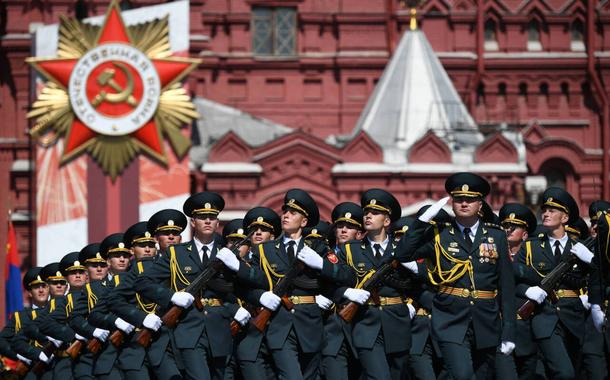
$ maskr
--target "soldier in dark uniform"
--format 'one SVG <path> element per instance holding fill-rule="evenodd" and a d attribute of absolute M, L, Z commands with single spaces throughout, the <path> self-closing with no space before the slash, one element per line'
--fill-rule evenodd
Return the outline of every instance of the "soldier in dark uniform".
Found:
<path fill-rule="evenodd" d="M 531 319 L 532 333 L 544 357 L 544 362 L 550 377 L 557 379 L 573 379 L 577 376 L 575 370 L 579 361 L 585 326 L 585 309 L 579 297 L 581 288 L 585 286 L 587 272 L 589 271 L 593 255 L 583 244 L 571 239 L 566 232 L 565 225 L 575 222 L 579 217 L 578 207 L 573 198 L 563 189 L 552 187 L 545 191 L 542 197 L 542 220 L 549 233 L 530 239 L 522 246 L 517 258 L 517 296 L 523 299 L 528 298 L 539 304 Z M 562 279 L 558 289 L 555 292 L 560 301 L 554 306 L 547 298 L 547 293 L 539 287 L 540 281 L 562 261 L 572 254 L 579 259 L 573 270 Z"/>
<path fill-rule="evenodd" d="M 408 295 L 404 280 L 410 276 L 408 270 L 401 267 L 392 275 L 387 277 L 377 289 L 378 299 L 371 297 L 369 292 L 357 286 L 339 289 L 337 294 L 341 294 L 345 299 L 362 305 L 353 320 L 352 339 L 366 379 L 401 379 L 407 376 L 407 364 L 409 351 L 411 344 L 411 320 L 414 309 L 410 309 L 407 299 Z M 366 235 L 365 239 L 345 243 L 340 252 L 341 261 L 347 263 L 357 275 L 361 284 L 371 272 L 372 273 L 394 256 L 398 257 L 402 253 L 396 250 L 396 245 L 391 236 L 385 231 L 401 216 L 401 207 L 393 195 L 381 189 L 369 189 L 362 195 L 361 204 L 363 211 L 363 225 Z M 405 263 L 405 267 L 412 264 L 417 268 L 416 263 Z"/>
<path fill-rule="evenodd" d="M 115 233 L 106 237 L 100 244 L 99 248 L 101 256 L 106 258 L 109 268 L 108 279 L 90 283 L 86 288 L 86 294 L 89 312 L 87 322 L 95 328 L 107 330 L 110 334 L 117 330 L 121 331 L 123 335 L 128 336 L 136 327 L 110 311 L 109 295 L 117 284 L 119 280 L 119 275 L 129 269 L 130 261 L 132 254 L 125 241 L 123 233 Z M 105 339 L 100 352 L 96 357 L 93 369 L 93 375 L 98 379 L 121 379 L 123 375 L 118 363 L 119 348 Z"/>
<path fill-rule="evenodd" d="M 55 363 L 53 367 L 53 378 L 62 379 L 73 379 L 71 360 L 65 351 L 65 349 L 76 337 L 74 330 L 69 326 L 68 322 L 74 307 L 75 300 L 80 297 L 81 291 L 87 281 L 87 271 L 85 266 L 81 264 L 78 258 L 80 252 L 71 252 L 62 258 L 59 264 L 59 268 L 69 285 L 69 292 L 64 296 L 51 299 L 47 313 L 37 318 L 39 328 L 41 333 L 58 348 L 55 354 Z"/>
<path fill-rule="evenodd" d="M 240 262 L 226 249 L 220 252 L 218 256 L 230 270 L 236 271 L 240 281 L 250 284 L 258 289 L 252 291 L 251 299 L 258 300 L 262 306 L 275 311 L 265 332 L 266 340 L 280 378 L 297 379 L 314 379 L 319 376 L 320 352 L 322 348 L 323 329 L 322 312 L 316 303 L 315 296 L 321 292 L 321 279 L 341 284 L 350 283 L 354 280 L 349 268 L 339 265 L 333 252 L 328 252 L 327 248 L 314 242 L 305 242 L 302 232 L 305 227 L 315 225 L 319 220 L 318 206 L 308 193 L 299 189 L 291 189 L 285 195 L 282 218 L 283 238 L 259 245 L 253 254 L 251 267 Z M 289 295 L 294 308 L 289 311 L 286 307 L 280 307 L 280 298 L 271 291 L 275 283 L 296 264 L 295 260 L 302 262 L 306 267 L 295 281 Z"/>
<path fill-rule="evenodd" d="M 44 379 L 53 379 L 53 360 L 49 364 L 47 355 L 41 355 L 42 351 L 42 344 L 48 341 L 45 335 L 40 332 L 38 325 L 40 321 L 40 317 L 48 313 L 51 302 L 45 299 L 44 307 L 38 308 L 35 302 L 27 318 L 21 319 L 21 329 L 15 335 L 12 341 L 11 346 L 15 352 L 32 361 L 41 360 L 48 364 L 45 371 L 39 378 Z M 67 289 L 67 283 L 64 277 L 59 270 L 59 263 L 55 262 L 47 265 L 41 269 L 40 274 L 41 279 L 47 284 L 51 301 L 58 297 L 63 297 Z M 32 379 L 36 378 L 36 374 L 29 372 L 25 379 Z"/>
<path fill-rule="evenodd" d="M 479 218 L 483 199 L 491 189 L 486 180 L 474 173 L 457 173 L 446 179 L 445 188 L 453 199 L 452 206 L 456 216 L 452 224 L 441 226 L 427 226 L 429 222 L 446 202 L 448 198 L 439 201 L 418 218 L 412 230 L 401 240 L 398 250 L 405 253 L 403 260 L 427 258 L 432 281 L 439 286 L 432 305 L 432 331 L 439 343 L 445 366 L 450 376 L 455 380 L 487 377 L 493 369 L 496 350 L 499 344 L 502 353 L 509 355 L 514 348 L 515 307 L 514 302 L 514 280 L 505 233 L 493 226 L 482 223 Z"/>
<path fill-rule="evenodd" d="M 336 304 L 340 303 L 342 297 L 334 295 L 333 302 L 335 301 L 334 312 L 324 320 L 324 336 L 322 354 L 322 365 L 321 369 L 322 375 L 325 379 L 341 379 L 356 378 L 360 371 L 359 364 L 356 360 L 356 352 L 352 342 L 351 325 L 345 322 L 337 313 Z M 332 221 L 332 228 L 331 232 L 334 236 L 335 246 L 333 247 L 336 255 L 339 255 L 341 248 L 345 243 L 358 239 L 362 232 L 363 211 L 360 205 L 350 202 L 344 202 L 337 205 L 331 213 Z"/>
<path fill-rule="evenodd" d="M 538 354 L 538 350 L 531 331 L 531 324 L 529 320 L 523 320 L 517 315 L 515 338 L 516 347 L 512 356 L 508 356 L 498 352 L 496 356 L 496 368 L 497 378 L 502 379 L 510 379 L 515 378 L 530 379 L 535 377 Z M 506 234 L 509 247 L 508 252 L 512 263 L 524 242 L 533 234 L 537 224 L 536 218 L 530 209 L 523 205 L 516 203 L 509 203 L 504 205 L 500 210 L 499 217 L 500 223 Z M 527 300 L 516 298 L 518 306 L 522 304 Z"/>
<path fill-rule="evenodd" d="M 240 258 L 243 258 L 250 250 L 250 244 L 249 240 L 243 240 L 247 238 L 246 231 L 243 225 L 243 219 L 233 219 L 223 227 L 223 234 L 224 247 L 231 249 L 235 248 L 238 249 Z M 236 246 L 240 243 L 239 247 Z"/>
<path fill-rule="evenodd" d="M 36 313 L 36 310 L 44 308 L 47 304 L 49 293 L 48 285 L 44 282 L 40 273 L 42 268 L 38 267 L 33 267 L 26 272 L 23 278 L 23 286 L 30 298 L 31 306 L 15 312 L 9 318 L 5 326 L 0 332 L 0 355 L 8 358 L 12 360 L 19 360 L 29 365 L 32 360 L 42 360 L 46 361 L 47 357 L 40 352 L 32 353 L 37 355 L 23 355 L 16 350 L 12 343 L 15 337 L 22 329 L 26 325 L 32 320 Z"/>
<path fill-rule="evenodd" d="M 84 247 L 79 253 L 79 260 L 87 269 L 90 283 L 85 286 L 85 290 L 75 299 L 73 312 L 69 321 L 70 326 L 74 329 L 76 338 L 84 342 L 94 337 L 93 335 L 95 328 L 87 323 L 86 319 L 89 315 L 90 309 L 88 293 L 88 287 L 93 283 L 101 281 L 107 281 L 108 269 L 108 265 L 106 259 L 100 255 L 99 243 L 91 243 Z M 81 355 L 74 361 L 72 369 L 74 378 L 86 380 L 93 379 L 93 374 L 94 354 L 88 351 L 82 351 Z M 101 329 L 94 333 L 104 337 L 107 333 Z"/>
<path fill-rule="evenodd" d="M 264 340 L 264 334 L 252 325 L 250 325 L 236 337 L 235 358 L 239 367 L 241 374 L 244 379 L 274 379 L 275 375 L 272 364 L 272 360 L 267 346 Z M 241 258 L 247 265 L 252 265 L 252 261 L 253 251 L 257 250 L 259 245 L 273 240 L 281 234 L 281 224 L 279 216 L 270 208 L 262 207 L 255 207 L 247 212 L 242 222 L 240 237 L 244 230 L 250 238 L 251 245 L 249 246 L 250 250 L 244 254 Z M 254 312 L 257 303 L 250 304 L 242 300 L 242 306 Z M 237 231 L 239 234 L 239 227 Z"/>
<path fill-rule="evenodd" d="M 148 229 L 158 243 L 158 254 L 162 257 L 162 253 L 166 252 L 169 246 L 175 244 L 180 244 L 182 239 L 181 234 L 187 226 L 187 219 L 183 213 L 174 209 L 165 209 L 155 213 L 149 218 L 147 226 Z"/>
<path fill-rule="evenodd" d="M 130 249 L 135 259 L 129 271 L 119 274 L 117 283 L 112 291 L 108 295 L 108 303 L 110 311 L 134 326 L 137 330 L 144 327 L 158 332 L 148 348 L 141 347 L 135 340 L 137 334 L 133 335 L 129 341 L 125 343 L 119 357 L 119 367 L 123 372 L 126 378 L 148 378 L 148 369 L 150 368 L 157 379 L 177 380 L 182 378 L 174 358 L 174 354 L 170 344 L 170 330 L 162 324 L 161 318 L 155 313 L 161 315 L 165 312 L 157 305 L 149 301 L 135 291 L 134 285 L 138 278 L 153 265 L 157 253 L 155 240 L 150 233 L 161 226 L 168 226 L 168 222 L 173 216 L 168 214 L 163 218 L 156 214 L 151 225 L 146 222 L 140 222 L 133 225 L 125 232 L 124 239 L 126 247 Z"/>
<path fill-rule="evenodd" d="M 219 224 L 218 215 L 224 207 L 224 201 L 219 194 L 211 192 L 201 192 L 191 196 L 184 204 L 184 213 L 191 218 L 190 223 L 194 230 L 194 236 L 191 242 L 169 246 L 165 254 L 140 276 L 136 284 L 136 292 L 165 308 L 175 305 L 185 309 L 182 318 L 174 330 L 176 345 L 184 363 L 185 377 L 191 379 L 223 378 L 228 357 L 232 351 L 232 339 L 229 325 L 233 319 L 244 325 L 251 315 L 234 301 L 232 277 L 224 270 L 213 280 L 215 285 L 206 287 L 198 297 L 204 307 L 200 310 L 193 304 L 194 296 L 183 290 L 214 260 L 221 245 L 221 238 L 215 232 Z"/>

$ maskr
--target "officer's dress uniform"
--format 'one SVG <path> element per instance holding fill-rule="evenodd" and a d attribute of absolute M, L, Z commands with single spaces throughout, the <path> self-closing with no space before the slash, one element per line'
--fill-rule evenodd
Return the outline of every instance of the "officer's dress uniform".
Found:
<path fill-rule="evenodd" d="M 161 310 L 158 305 L 150 302 L 135 291 L 135 284 L 140 276 L 154 265 L 155 258 L 143 258 L 135 262 L 130 271 L 119 275 L 119 283 L 109 295 L 109 306 L 112 312 L 129 323 L 136 326 L 136 330 L 143 327 L 143 321 L 149 313 L 156 313 L 161 317 L 165 310 Z M 120 360 L 124 368 L 131 367 L 138 367 L 145 371 L 148 364 L 158 379 L 179 379 L 181 376 L 174 359 L 174 354 L 170 342 L 170 332 L 167 326 L 161 326 L 145 353 L 146 359 L 143 354 L 144 348 L 139 346 L 132 338 L 127 347 L 123 349 Z"/>
<path fill-rule="evenodd" d="M 322 272 L 305 269 L 295 281 L 289 295 L 294 307 L 290 312 L 281 304 L 272 317 L 265 333 L 266 343 L 271 352 L 279 379 L 318 379 L 323 337 L 323 326 L 322 311 L 315 302 L 315 296 L 321 293 L 321 277 L 338 284 L 352 284 L 355 280 L 352 273 L 345 266 L 329 261 L 322 245 L 313 244 L 311 248 L 325 257 Z M 244 265 L 239 267 L 238 278 L 242 281 L 250 283 L 259 288 L 253 291 L 255 295 L 252 299 L 259 299 L 263 292 L 272 289 L 277 282 L 294 264 L 295 257 L 289 257 L 287 247 L 292 245 L 295 254 L 304 247 L 305 241 L 302 237 L 296 242 L 285 237 L 277 240 L 261 244 L 253 255 L 251 268 Z"/>
<path fill-rule="evenodd" d="M 38 329 L 35 325 L 35 321 L 41 313 L 47 312 L 48 303 L 44 308 L 38 308 L 34 304 L 32 308 L 27 308 L 19 313 L 19 318 L 15 320 L 15 334 L 11 341 L 11 347 L 14 352 L 34 362 L 39 360 L 39 356 L 42 351 L 42 347 L 41 342 L 45 342 L 46 338 Z M 45 371 L 40 379 L 52 379 L 52 371 Z M 36 379 L 37 376 L 32 372 L 29 372 L 24 379 Z"/>
<path fill-rule="evenodd" d="M 239 307 L 235 300 L 231 276 L 225 273 L 214 280 L 223 291 L 216 291 L 207 286 L 202 295 L 195 295 L 203 300 L 203 310 L 197 310 L 195 303 L 185 310 L 181 319 L 174 330 L 176 345 L 184 362 L 186 378 L 193 379 L 223 378 L 227 357 L 231 354 L 233 342 L 230 330 L 230 324 Z M 211 244 L 205 245 L 195 241 L 170 246 L 166 255 L 157 259 L 154 264 L 141 275 L 135 285 L 137 293 L 167 309 L 172 306 L 171 299 L 174 292 L 183 290 L 203 271 L 207 268 L 214 259 L 220 245 L 220 240 L 218 236 Z M 169 283 L 170 287 L 162 285 Z"/>
<path fill-rule="evenodd" d="M 503 341 L 514 341 L 515 314 L 513 269 L 508 256 L 508 246 L 505 233 L 492 225 L 487 225 L 477 222 L 471 229 L 470 236 L 472 244 L 468 244 L 462 232 L 463 228 L 456 222 L 442 226 L 427 227 L 426 224 L 418 221 L 411 232 L 402 239 L 398 250 L 407 253 L 407 260 L 426 258 L 440 289 L 434 298 L 432 308 L 432 329 L 438 341 L 447 370 L 454 379 L 471 379 L 475 373 L 481 374 L 492 369 L 496 348 Z M 501 297 L 501 305 L 496 296 L 500 293 L 507 296 Z M 500 310 L 504 317 L 501 321 Z"/>
<path fill-rule="evenodd" d="M 589 268 L 584 268 L 584 264 L 577 264 L 573 275 L 565 276 L 562 280 L 556 293 L 559 299 L 557 304 L 553 305 L 548 299 L 538 306 L 531 320 L 532 333 L 543 355 L 547 369 L 553 378 L 575 378 L 575 367 L 577 366 L 585 332 L 585 309 L 579 297 L 579 291 L 584 285 L 583 279 Z M 570 250 L 576 241 L 570 239 L 566 233 L 563 238 L 557 240 L 545 234 L 527 240 L 518 255 L 519 271 L 517 289 L 518 302 L 523 303 L 527 300 L 525 293 L 529 287 L 539 285 L 541 280 L 553 270 L 566 255 L 571 255 Z M 555 242 L 559 242 L 561 256 L 557 258 L 554 252 Z"/>
<path fill-rule="evenodd" d="M 407 302 L 407 289 L 399 287 L 391 282 L 386 278 L 377 290 L 380 300 L 380 305 L 375 304 L 372 297 L 366 305 L 361 305 L 353 321 L 352 332 L 352 341 L 367 379 L 401 379 L 407 375 L 407 367 L 408 355 L 411 345 L 411 320 Z M 378 245 L 381 257 L 377 258 L 371 240 L 365 239 L 346 243 L 340 253 L 340 260 L 348 264 L 355 271 L 362 281 L 367 274 L 378 269 L 398 253 L 392 238 L 389 234 L 386 240 Z M 401 278 L 408 276 L 401 267 Z"/>

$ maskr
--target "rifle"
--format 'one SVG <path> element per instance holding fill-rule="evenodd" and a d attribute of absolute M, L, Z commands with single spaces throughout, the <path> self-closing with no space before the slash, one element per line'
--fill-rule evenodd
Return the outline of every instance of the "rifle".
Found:
<path fill-rule="evenodd" d="M 562 260 L 548 275 L 541 280 L 540 287 L 546 292 L 552 303 L 556 303 L 558 300 L 554 291 L 559 284 L 564 275 L 571 270 L 573 265 L 576 261 L 576 257 L 570 253 L 566 259 Z M 518 310 L 518 315 L 524 320 L 529 319 L 533 313 L 537 303 L 531 300 L 527 300 Z"/>
<path fill-rule="evenodd" d="M 200 299 L 198 299 L 197 294 L 206 286 L 209 281 L 216 276 L 219 271 L 221 271 L 224 266 L 223 262 L 218 259 L 214 259 L 203 272 L 200 273 L 183 291 L 187 292 L 194 296 L 197 309 L 202 309 L 203 306 Z M 174 328 L 183 312 L 185 309 L 174 304 L 161 318 L 164 325 L 170 328 Z M 143 347 L 149 347 L 152 337 L 153 331 L 147 328 L 143 327 L 136 337 L 136 341 Z M 245 243 L 250 238 L 251 234 L 250 234 L 237 243 L 235 245 L 232 250 L 235 254 L 235 250 Z"/>
<path fill-rule="evenodd" d="M 361 289 L 371 292 L 371 297 L 375 303 L 379 303 L 379 297 L 375 290 L 382 280 L 399 266 L 399 260 L 393 259 L 386 262 L 374 272 L 374 274 L 365 281 L 360 288 Z M 351 301 L 343 307 L 339 313 L 342 319 L 349 323 L 352 321 L 358 310 L 361 305 L 355 302 Z"/>
<path fill-rule="evenodd" d="M 18 361 L 15 369 L 14 372 L 20 379 L 24 378 L 26 376 L 30 369 L 27 365 L 27 364 L 21 361 L 21 360 L 19 361 Z"/>
<path fill-rule="evenodd" d="M 284 277 L 280 278 L 271 291 L 276 295 L 282 299 L 282 303 L 289 311 L 293 309 L 294 305 L 288 297 L 289 291 L 292 286 L 294 281 L 302 271 L 304 268 L 304 264 L 295 257 L 289 270 L 285 273 Z M 274 312 L 266 307 L 261 307 L 258 312 L 257 316 L 250 321 L 259 331 L 264 332 L 268 322 Z"/>
<path fill-rule="evenodd" d="M 47 364 L 41 360 L 36 360 L 31 367 L 31 371 L 38 376 L 42 376 L 46 368 Z M 55 346 L 52 342 L 48 341 L 44 345 L 42 351 L 47 357 L 51 357 L 56 350 Z"/>
<path fill-rule="evenodd" d="M 72 342 L 72 343 L 65 352 L 70 356 L 72 360 L 76 360 L 76 359 L 80 354 L 82 350 L 83 346 L 83 342 L 77 339 Z"/>

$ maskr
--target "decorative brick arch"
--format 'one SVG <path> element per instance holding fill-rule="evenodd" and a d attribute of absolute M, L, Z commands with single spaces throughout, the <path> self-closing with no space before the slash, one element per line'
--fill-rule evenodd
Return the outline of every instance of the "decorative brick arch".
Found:
<path fill-rule="evenodd" d="M 554 159 L 560 159 L 565 161 L 570 164 L 575 173 L 583 169 L 583 158 L 586 156 L 584 150 L 570 140 L 554 138 L 552 139 L 548 139 L 536 145 L 526 142 L 528 167 L 529 166 L 533 174 L 538 174 L 543 164 L 548 161 Z"/>
<path fill-rule="evenodd" d="M 480 163 L 500 163 L 504 162 L 511 163 L 518 163 L 518 153 L 513 144 L 509 141 L 499 132 L 488 138 L 481 144 L 477 148 L 475 154 L 475 162 Z"/>
<path fill-rule="evenodd" d="M 251 162 L 252 158 L 252 150 L 245 141 L 232 131 L 222 136 L 220 140 L 213 146 L 209 153 L 208 162 Z"/>
<path fill-rule="evenodd" d="M 344 162 L 374 162 L 379 163 L 383 161 L 383 153 L 379 145 L 365 132 L 362 131 L 352 139 L 341 151 L 341 156 Z"/>
<path fill-rule="evenodd" d="M 429 131 L 411 147 L 408 153 L 408 162 L 413 163 L 451 163 L 451 151 L 443 141 L 432 131 Z"/>

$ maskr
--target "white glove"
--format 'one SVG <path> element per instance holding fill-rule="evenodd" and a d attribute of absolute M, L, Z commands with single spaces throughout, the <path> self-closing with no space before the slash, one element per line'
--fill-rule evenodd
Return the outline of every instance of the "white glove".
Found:
<path fill-rule="evenodd" d="M 370 292 L 369 292 L 365 290 L 352 288 L 348 288 L 344 293 L 344 297 L 352 301 L 362 305 L 362 304 L 366 303 L 370 296 Z"/>
<path fill-rule="evenodd" d="M 93 332 L 93 336 L 103 342 L 108 338 L 109 332 L 108 330 L 100 329 L 101 328 L 96 328 Z"/>
<path fill-rule="evenodd" d="M 529 287 L 525 293 L 526 297 L 540 304 L 544 301 L 547 295 L 547 294 L 544 290 L 537 286 L 533 286 L 535 287 Z"/>
<path fill-rule="evenodd" d="M 261 305 L 268 309 L 273 311 L 277 309 L 279 307 L 281 300 L 281 298 L 276 295 L 272 292 L 268 291 L 264 293 L 260 297 L 259 301 Z"/>
<path fill-rule="evenodd" d="M 588 295 L 584 294 L 586 295 L 580 295 L 579 297 L 583 305 L 586 310 L 590 310 L 591 309 L 591 305 L 588 301 Z"/>
<path fill-rule="evenodd" d="M 241 307 L 240 307 L 233 317 L 240 325 L 244 326 L 247 324 L 251 317 L 251 315 L 245 308 Z"/>
<path fill-rule="evenodd" d="M 229 248 L 223 248 L 217 252 L 216 257 L 217 258 L 224 263 L 227 268 L 235 272 L 239 271 L 240 264 L 239 260 L 236 256 Z"/>
<path fill-rule="evenodd" d="M 603 311 L 601 309 L 600 305 L 594 304 L 591 307 L 591 314 L 593 323 L 595 327 L 598 332 L 602 332 L 603 325 L 605 324 L 605 315 Z"/>
<path fill-rule="evenodd" d="M 588 264 L 590 264 L 594 256 L 592 252 L 585 246 L 582 243 L 578 242 L 578 243 L 571 247 L 571 253 L 575 255 L 577 257 L 582 261 Z"/>
<path fill-rule="evenodd" d="M 432 205 L 421 215 L 418 219 L 423 222 L 428 223 L 432 220 L 447 203 L 450 198 L 448 195 L 447 197 L 443 198 Z"/>
<path fill-rule="evenodd" d="M 305 246 L 297 253 L 297 258 L 301 261 L 307 266 L 313 269 L 321 270 L 323 266 L 323 260 L 321 256 L 315 251 L 309 247 Z"/>
<path fill-rule="evenodd" d="M 55 355 L 52 355 L 49 357 L 48 358 L 44 352 L 40 352 L 39 357 L 40 360 L 45 363 L 48 364 L 50 363 L 54 356 Z"/>
<path fill-rule="evenodd" d="M 121 318 L 120 317 L 116 319 L 114 323 L 117 328 L 121 330 L 127 334 L 129 334 L 133 331 L 135 327 Z"/>
<path fill-rule="evenodd" d="M 75 339 L 76 339 L 83 342 L 87 342 L 87 338 L 84 337 L 76 333 L 75 334 Z"/>
<path fill-rule="evenodd" d="M 408 303 L 407 302 L 407 306 L 409 310 L 409 314 L 411 319 L 413 319 L 416 313 L 416 310 L 412 304 Z"/>
<path fill-rule="evenodd" d="M 17 358 L 21 361 L 28 365 L 32 364 L 31 363 L 31 360 L 19 354 L 17 354 Z"/>
<path fill-rule="evenodd" d="M 416 261 L 411 261 L 409 262 L 401 263 L 401 265 L 415 274 L 419 273 L 418 272 L 418 266 Z"/>
<path fill-rule="evenodd" d="M 47 339 L 51 342 L 57 347 L 60 347 L 62 345 L 63 341 L 55 339 L 49 336 L 46 336 Z"/>
<path fill-rule="evenodd" d="M 145 318 L 143 322 L 143 326 L 154 331 L 156 331 L 161 327 L 162 323 L 162 321 L 160 317 L 159 317 L 155 314 L 148 314 Z"/>
<path fill-rule="evenodd" d="M 315 298 L 317 305 L 323 310 L 328 310 L 332 307 L 333 303 L 331 300 L 322 295 L 316 295 Z"/>
<path fill-rule="evenodd" d="M 175 292 L 171 298 L 171 302 L 177 306 L 184 308 L 188 308 L 194 301 L 194 299 L 193 295 L 187 292 L 181 291 L 179 292 Z"/>
<path fill-rule="evenodd" d="M 502 341 L 500 348 L 501 353 L 505 355 L 509 355 L 512 353 L 515 348 L 515 343 L 508 341 Z"/>

